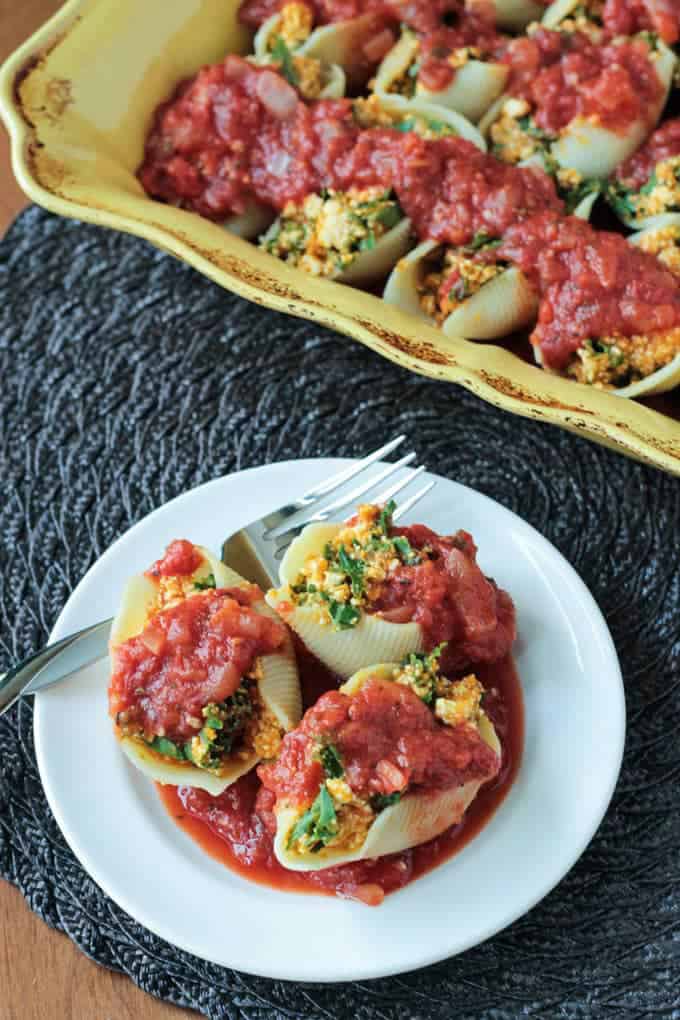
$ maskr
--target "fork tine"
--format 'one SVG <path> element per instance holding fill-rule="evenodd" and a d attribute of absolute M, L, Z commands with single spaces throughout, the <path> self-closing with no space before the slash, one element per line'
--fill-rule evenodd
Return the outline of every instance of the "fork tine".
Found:
<path fill-rule="evenodd" d="M 397 471 L 411 463 L 415 458 L 416 454 L 411 452 L 393 463 L 389 464 L 376 475 L 324 507 L 315 513 L 305 518 L 303 523 L 299 521 L 293 523 L 285 522 L 267 532 L 264 537 L 268 539 L 276 539 L 290 532 L 298 532 L 309 523 L 327 520 L 332 512 L 354 502 Z"/>
<path fill-rule="evenodd" d="M 427 469 L 422 465 L 409 472 L 407 476 L 388 488 L 373 499 L 376 504 L 385 504 L 395 495 L 410 484 Z M 280 533 L 278 537 L 283 539 L 277 545 L 273 554 L 275 560 L 280 561 L 291 543 L 311 521 L 309 519 L 304 522 Z M 436 480 L 432 480 L 425 485 L 420 490 L 398 507 L 392 515 L 392 519 L 396 520 L 415 506 L 436 484 Z"/>
<path fill-rule="evenodd" d="M 371 464 L 389 454 L 406 439 L 405 434 L 401 434 L 368 455 L 307 491 L 301 498 L 301 502 L 311 502 L 328 494 L 341 485 L 353 478 Z"/>
<path fill-rule="evenodd" d="M 384 505 L 398 493 L 423 473 L 425 469 L 425 465 L 422 465 L 410 471 L 407 476 L 399 480 L 379 494 L 374 498 L 373 502 L 377 504 Z"/>
<path fill-rule="evenodd" d="M 411 509 L 429 492 L 436 486 L 436 480 L 431 480 L 416 493 L 397 508 L 393 515 L 393 520 L 397 520 Z"/>

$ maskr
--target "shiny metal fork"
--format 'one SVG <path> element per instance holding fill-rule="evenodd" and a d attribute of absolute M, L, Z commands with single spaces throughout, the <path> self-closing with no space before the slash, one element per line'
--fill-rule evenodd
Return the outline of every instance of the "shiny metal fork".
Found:
<path fill-rule="evenodd" d="M 253 522 L 228 538 L 222 546 L 222 560 L 247 578 L 266 588 L 277 583 L 280 562 L 287 548 L 307 524 L 329 520 L 335 514 L 361 500 L 384 504 L 393 499 L 423 474 L 425 466 L 410 467 L 417 456 L 412 452 L 372 472 L 356 485 L 349 484 L 403 443 L 407 437 L 401 435 L 315 486 L 299 498 Z M 22 695 L 35 693 L 64 680 L 106 655 L 111 621 L 107 619 L 50 644 L 26 659 L 0 678 L 0 717 Z M 396 507 L 392 519 L 398 520 L 418 503 L 436 484 L 433 479 Z M 386 488 L 377 489 L 389 480 Z"/>
<path fill-rule="evenodd" d="M 310 523 L 327 521 L 344 509 L 355 505 L 358 500 L 380 504 L 384 504 L 393 499 L 423 474 L 425 466 L 409 467 L 416 458 L 416 454 L 412 452 L 370 474 L 357 485 L 349 485 L 378 461 L 392 452 L 405 441 L 406 436 L 399 435 L 378 449 L 315 486 L 298 499 L 256 520 L 228 538 L 222 546 L 222 560 L 245 577 L 265 587 L 278 583 L 279 566 L 286 550 L 294 539 Z M 409 498 L 399 504 L 393 515 L 393 520 L 398 520 L 418 503 L 437 483 L 433 480 L 423 486 Z M 335 497 L 329 503 L 323 500 L 335 493 Z M 392 481 L 386 488 L 378 490 L 388 480 Z"/>

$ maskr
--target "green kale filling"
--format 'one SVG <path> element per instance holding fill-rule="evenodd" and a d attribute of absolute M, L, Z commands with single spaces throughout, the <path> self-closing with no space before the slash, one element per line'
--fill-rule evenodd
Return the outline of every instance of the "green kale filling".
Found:
<path fill-rule="evenodd" d="M 332 744 L 327 744 L 322 747 L 319 752 L 319 757 L 323 766 L 325 773 L 328 778 L 335 779 L 341 778 L 344 774 L 344 768 L 341 756 L 337 747 Z"/>
<path fill-rule="evenodd" d="M 408 684 L 421 700 L 430 707 L 434 705 L 437 695 L 437 689 L 441 680 L 439 659 L 448 642 L 443 642 L 429 652 L 411 653 L 404 658 L 400 664 L 400 671 L 398 678 L 400 682 Z"/>
<path fill-rule="evenodd" d="M 206 577 L 201 580 L 195 580 L 193 583 L 193 587 L 197 590 L 216 589 L 216 580 L 214 575 L 211 571 Z"/>
<path fill-rule="evenodd" d="M 372 797 L 370 801 L 371 806 L 376 813 L 383 811 L 386 808 L 396 803 L 401 799 L 402 795 L 401 791 L 396 791 L 390 794 L 377 794 Z"/>
<path fill-rule="evenodd" d="M 299 78 L 295 68 L 292 55 L 290 50 L 282 37 L 278 35 L 274 38 L 274 43 L 271 49 L 271 54 L 273 58 L 280 66 L 281 74 L 292 86 L 296 87 L 299 83 Z"/>
<path fill-rule="evenodd" d="M 317 797 L 311 806 L 298 820 L 289 833 L 287 843 L 287 849 L 299 843 L 306 852 L 317 853 L 333 839 L 338 830 L 337 816 L 332 798 L 323 784 Z"/>
<path fill-rule="evenodd" d="M 204 723 L 197 735 L 200 745 L 198 750 L 193 750 L 192 741 L 188 741 L 182 746 L 164 737 L 156 737 L 147 743 L 153 750 L 162 755 L 180 761 L 187 761 L 200 768 L 215 772 L 222 765 L 224 757 L 230 753 L 254 711 L 249 682 L 244 680 L 234 694 L 222 702 L 209 704 L 202 709 Z"/>
<path fill-rule="evenodd" d="M 323 555 L 327 563 L 326 576 L 332 577 L 333 589 L 347 584 L 351 594 L 351 600 L 339 601 L 330 593 L 313 583 L 304 581 L 292 585 L 292 591 L 300 605 L 324 602 L 334 627 L 339 630 L 348 629 L 357 625 L 361 616 L 361 603 L 366 595 L 365 573 L 370 561 L 370 552 L 387 552 L 402 563 L 409 566 L 417 565 L 422 559 L 422 553 L 413 548 L 405 536 L 390 536 L 393 515 L 397 505 L 391 500 L 382 509 L 367 539 L 362 543 L 354 538 L 349 549 L 342 543 L 337 549 L 329 542 L 323 547 Z M 367 559 L 361 559 L 356 553 L 360 551 L 369 554 Z"/>

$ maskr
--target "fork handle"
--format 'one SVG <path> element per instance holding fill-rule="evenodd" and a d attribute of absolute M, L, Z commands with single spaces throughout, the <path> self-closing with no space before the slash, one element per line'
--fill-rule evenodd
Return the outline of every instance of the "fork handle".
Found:
<path fill-rule="evenodd" d="M 102 656 L 105 652 L 111 623 L 110 619 L 83 629 L 45 647 L 16 666 L 0 677 L 0 717 L 4 714 L 21 695 L 33 693 L 55 683 Z"/>

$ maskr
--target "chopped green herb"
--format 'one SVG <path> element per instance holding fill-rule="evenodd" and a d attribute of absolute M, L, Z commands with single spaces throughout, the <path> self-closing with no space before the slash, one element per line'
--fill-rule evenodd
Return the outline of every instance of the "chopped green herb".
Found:
<path fill-rule="evenodd" d="M 378 521 L 378 528 L 386 535 L 387 535 L 392 525 L 392 518 L 397 506 L 395 500 L 389 500 L 389 502 L 385 504 L 380 513 Z"/>
<path fill-rule="evenodd" d="M 502 239 L 498 238 L 493 238 L 484 231 L 480 231 L 475 233 L 472 239 L 464 248 L 468 251 L 477 251 L 483 249 L 500 246 Z"/>
<path fill-rule="evenodd" d="M 555 139 L 550 135 L 537 126 L 530 115 L 527 115 L 518 119 L 517 124 L 523 132 L 541 142 L 548 143 Z"/>
<path fill-rule="evenodd" d="M 620 184 L 615 182 L 608 187 L 606 195 L 607 200 L 615 212 L 624 220 L 630 219 L 636 215 L 636 210 L 632 200 L 631 192 Z"/>
<path fill-rule="evenodd" d="M 415 129 L 417 125 L 415 119 L 411 118 L 406 118 L 394 124 L 395 129 L 403 133 L 407 133 Z"/>
<path fill-rule="evenodd" d="M 425 704 L 431 707 L 434 703 L 437 696 L 437 686 L 440 679 L 440 672 L 439 659 L 448 642 L 443 642 L 429 652 L 411 653 L 404 658 L 400 664 L 408 683 Z"/>
<path fill-rule="evenodd" d="M 328 607 L 329 614 L 333 623 L 337 629 L 348 629 L 354 627 L 359 622 L 360 616 L 360 611 L 355 607 L 347 603 L 341 603 L 331 600 Z"/>
<path fill-rule="evenodd" d="M 311 806 L 298 820 L 289 833 L 287 843 L 289 849 L 296 843 L 301 842 L 306 850 L 313 853 L 318 852 L 336 835 L 338 826 L 337 817 L 332 799 L 324 784 L 317 797 Z"/>
<path fill-rule="evenodd" d="M 421 558 L 418 552 L 414 550 L 405 536 L 395 536 L 392 540 L 393 545 L 397 551 L 401 560 L 407 565 L 415 565 L 421 562 Z"/>
<path fill-rule="evenodd" d="M 370 803 L 374 811 L 378 813 L 382 811 L 386 808 L 396 803 L 401 799 L 402 794 L 400 791 L 396 791 L 390 794 L 377 794 L 372 797 Z"/>
<path fill-rule="evenodd" d="M 563 194 L 568 213 L 572 213 L 581 202 L 587 197 L 592 194 L 598 195 L 604 192 L 607 185 L 605 179 L 595 178 L 583 180 L 575 188 L 567 189 L 561 189 Z"/>
<path fill-rule="evenodd" d="M 164 756 L 179 760 L 185 760 L 185 755 L 183 749 L 172 741 L 164 737 L 155 737 L 149 744 L 151 749 Z"/>
<path fill-rule="evenodd" d="M 369 230 L 368 234 L 360 241 L 358 246 L 360 251 L 364 251 L 373 250 L 376 245 L 376 241 L 375 236 L 372 230 Z"/>
<path fill-rule="evenodd" d="M 365 566 L 364 562 L 353 558 L 348 555 L 343 544 L 339 548 L 338 561 L 341 568 L 350 579 L 352 592 L 355 596 L 359 597 L 363 594 L 365 589 L 363 577 Z"/>
<path fill-rule="evenodd" d="M 652 172 L 652 174 L 648 181 L 640 189 L 640 193 L 646 195 L 651 193 L 658 185 L 658 179 L 655 172 Z"/>
<path fill-rule="evenodd" d="M 375 218 L 379 223 L 388 229 L 394 228 L 402 219 L 403 215 L 399 206 L 395 203 L 390 202 L 379 210 Z"/>
<path fill-rule="evenodd" d="M 282 74 L 291 85 L 296 86 L 299 84 L 299 78 L 295 68 L 292 55 L 290 50 L 281 36 L 276 35 L 271 51 L 272 57 L 280 66 Z"/>
<path fill-rule="evenodd" d="M 193 587 L 198 590 L 216 589 L 216 582 L 214 574 L 211 572 L 205 578 L 193 581 Z"/>
<path fill-rule="evenodd" d="M 327 744 L 321 750 L 319 755 L 326 774 L 329 778 L 334 779 L 341 778 L 344 774 L 344 768 L 340 754 L 336 746 L 332 744 Z"/>

